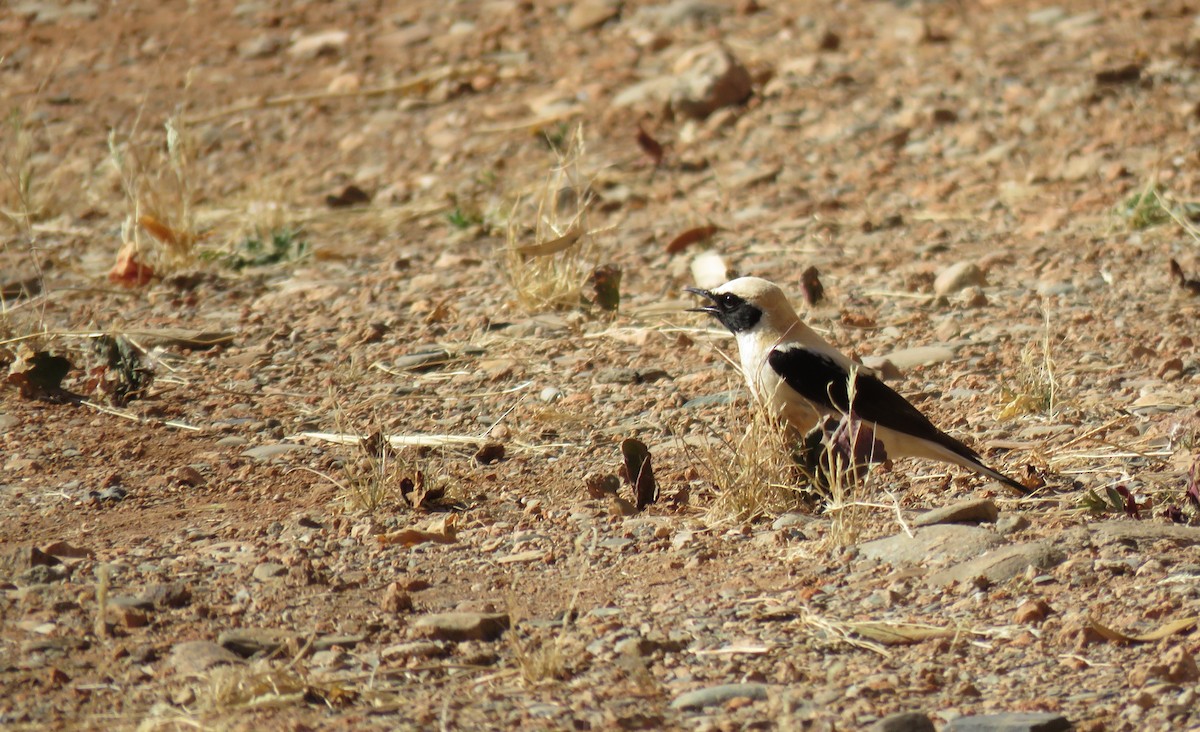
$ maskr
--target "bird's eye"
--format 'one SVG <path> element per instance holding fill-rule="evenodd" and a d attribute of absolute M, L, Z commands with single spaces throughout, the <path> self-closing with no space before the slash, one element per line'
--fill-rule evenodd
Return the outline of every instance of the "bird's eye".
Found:
<path fill-rule="evenodd" d="M 718 303 L 721 308 L 726 310 L 731 309 L 737 304 L 737 297 L 729 293 L 721 295 L 718 299 Z"/>

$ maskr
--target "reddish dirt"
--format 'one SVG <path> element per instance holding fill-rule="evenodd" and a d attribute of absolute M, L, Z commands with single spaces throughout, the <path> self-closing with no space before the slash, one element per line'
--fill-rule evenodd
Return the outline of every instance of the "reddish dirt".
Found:
<path fill-rule="evenodd" d="M 1193 203 L 1200 195 L 1200 22 L 1185 3 L 938 3 L 609 2 L 355 3 L 46 3 L 0 8 L 0 99 L 9 122 L 0 134 L 0 367 L 19 378 L 0 385 L 0 726 L 9 729 L 864 729 L 896 711 L 924 712 L 940 730 L 962 716 L 1009 712 L 1059 712 L 1081 730 L 1195 729 L 1200 607 L 1196 475 L 1197 300 L 1171 278 L 1169 261 L 1198 276 Z M 773 278 L 800 304 L 801 272 L 816 265 L 828 296 L 804 317 L 843 349 L 865 359 L 930 345 L 942 350 L 901 365 L 891 382 L 942 426 L 1039 491 L 1018 501 L 990 482 L 941 465 L 902 460 L 871 475 L 845 537 L 835 514 L 812 502 L 733 513 L 722 467 L 736 464 L 751 413 L 739 377 L 723 357 L 735 344 L 687 309 L 692 257 L 708 245 L 733 271 Z M 933 573 L 968 559 L 939 544 L 910 565 L 872 556 L 869 540 L 901 534 L 922 511 L 990 497 L 1002 515 L 981 531 L 1010 546 L 1046 545 L 1057 558 L 1000 580 L 935 581 Z M 542 195 L 578 125 L 586 145 L 557 183 L 589 197 L 578 287 L 559 307 L 529 305 L 516 283 L 544 257 L 505 253 L 564 235 L 575 195 Z M 752 94 L 696 120 L 652 91 L 625 103 L 638 82 L 688 73 L 688 53 L 717 41 L 745 67 Z M 585 475 L 618 473 L 621 441 L 634 436 L 650 446 L 661 500 L 637 515 L 587 491 Z M 313 434 L 467 437 L 397 452 L 379 504 L 367 510 L 352 488 L 364 451 Z M 128 339 L 154 383 L 125 405 L 94 387 L 100 332 Z M 21 393 L 16 384 L 38 351 L 69 359 L 63 394 Z M 505 616 L 509 628 L 462 641 L 422 623 L 447 612 Z M 582 302 L 593 266 L 621 267 L 621 309 L 614 315 Z M 109 280 L 125 236 L 155 277 L 140 287 Z M 936 626 L 940 633 L 902 643 L 873 642 L 865 621 Z M 447 495 L 412 509 L 398 484 L 417 470 Z M 934 278 L 959 261 L 975 264 L 985 278 L 938 295 Z M 147 215 L 194 241 L 171 250 L 135 219 Z M 387 543 L 408 528 L 439 532 L 449 519 L 453 542 Z M 221 334 L 218 346 L 161 341 L 165 328 Z M 685 693 L 743 683 L 740 693 L 691 707 Z M 270 232 L 291 232 L 275 258 L 245 243 Z M 678 235 L 715 224 L 711 241 L 667 253 Z M 282 641 L 258 654 L 228 637 L 237 630 Z M 364 206 L 333 206 L 352 184 L 371 197 Z M 485 443 L 505 447 L 498 461 L 474 457 Z M 191 640 L 225 647 L 208 662 Z M 657 166 L 639 128 L 665 148 Z M 312 35 L 344 31 L 306 54 Z M 1159 189 L 1179 222 L 1151 197 Z"/>

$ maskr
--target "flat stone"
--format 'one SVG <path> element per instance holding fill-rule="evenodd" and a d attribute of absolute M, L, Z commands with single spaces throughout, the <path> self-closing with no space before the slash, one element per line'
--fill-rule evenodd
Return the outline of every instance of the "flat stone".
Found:
<path fill-rule="evenodd" d="M 352 648 L 363 642 L 367 639 L 368 635 L 364 633 L 358 634 L 335 634 L 322 636 L 314 641 L 312 648 L 317 651 L 328 650 L 335 647 L 348 648 Z"/>
<path fill-rule="evenodd" d="M 991 549 L 1006 543 L 1004 539 L 992 531 L 958 524 L 939 524 L 917 529 L 912 537 L 902 534 L 865 543 L 860 548 L 860 553 L 863 557 L 888 562 L 892 564 L 923 564 L 957 561 L 976 557 Z"/>
<path fill-rule="evenodd" d="M 292 451 L 302 449 L 302 445 L 278 443 L 258 446 L 244 451 L 241 456 L 259 460 L 269 460 L 280 456 Z"/>
<path fill-rule="evenodd" d="M 1145 521 L 1121 520 L 1113 520 L 1089 524 L 1088 528 L 1092 533 L 1094 542 L 1099 545 L 1114 543 L 1150 544 L 1159 541 L 1168 541 L 1182 547 L 1194 546 L 1200 544 L 1200 527 L 1192 527 L 1173 524 L 1156 524 Z"/>
<path fill-rule="evenodd" d="M 216 666 L 237 664 L 243 662 L 237 655 L 218 644 L 208 641 L 197 640 L 180 643 L 174 646 L 167 660 L 167 665 L 180 675 L 200 674 Z"/>
<path fill-rule="evenodd" d="M 284 630 L 260 628 L 241 628 L 224 631 L 218 637 L 218 644 L 244 658 L 248 658 L 257 654 L 267 654 L 276 652 L 287 647 L 289 643 L 298 637 L 296 633 Z"/>
<path fill-rule="evenodd" d="M 491 641 L 498 639 L 509 626 L 509 615 L 500 613 L 454 612 L 421 616 L 412 625 L 417 634 L 429 639 L 459 642 L 472 640 Z"/>
<path fill-rule="evenodd" d="M 940 524 L 967 523 L 975 524 L 996 522 L 999 516 L 999 509 L 991 499 L 977 499 L 961 502 L 929 511 L 919 516 L 912 522 L 912 526 L 928 526 Z"/>
<path fill-rule="evenodd" d="M 670 95 L 672 108 L 683 115 L 696 119 L 704 119 L 718 109 L 743 103 L 752 94 L 752 80 L 749 72 L 728 49 L 715 42 L 691 49 L 683 54 L 676 63 L 677 76 Z"/>
<path fill-rule="evenodd" d="M 192 596 L 189 586 L 183 582 L 174 582 L 170 583 L 157 583 L 150 585 L 138 596 L 139 600 L 156 608 L 178 608 L 186 606 L 191 602 Z"/>
<path fill-rule="evenodd" d="M 995 714 L 961 717 L 953 719 L 943 728 L 943 732 L 1065 732 L 1072 729 L 1072 723 L 1065 717 L 1056 713 L 1007 712 Z"/>
<path fill-rule="evenodd" d="M 714 686 L 683 693 L 674 699 L 670 705 L 672 709 L 695 710 L 713 706 L 722 705 L 734 699 L 746 699 L 763 700 L 767 698 L 769 686 L 765 684 L 753 683 L 738 683 Z"/>
<path fill-rule="evenodd" d="M 1049 569 L 1065 561 L 1067 554 L 1045 542 L 1032 542 L 1007 546 L 988 552 L 982 556 L 930 575 L 929 582 L 935 585 L 943 585 L 955 582 L 963 583 L 983 579 L 992 584 L 1003 583 L 1024 572 L 1030 566 L 1043 570 Z"/>
<path fill-rule="evenodd" d="M 950 361 L 955 357 L 955 350 L 945 346 L 921 346 L 896 351 L 879 357 L 874 360 L 890 362 L 894 367 L 902 372 L 915 367 Z"/>
<path fill-rule="evenodd" d="M 918 712 L 903 712 L 890 715 L 877 721 L 868 728 L 868 732 L 935 732 L 935 728 L 931 720 L 926 714 Z"/>
<path fill-rule="evenodd" d="M 412 658 L 424 659 L 444 657 L 450 653 L 448 648 L 435 642 L 429 641 L 415 641 L 392 645 L 384 648 L 379 652 L 385 660 L 397 661 Z"/>

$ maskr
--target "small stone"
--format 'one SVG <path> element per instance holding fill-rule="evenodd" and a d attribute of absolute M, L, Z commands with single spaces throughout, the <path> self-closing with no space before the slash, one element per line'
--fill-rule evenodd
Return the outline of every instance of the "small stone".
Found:
<path fill-rule="evenodd" d="M 396 614 L 407 613 L 413 611 L 413 604 L 411 595 L 401 587 L 399 583 L 391 582 L 386 589 L 381 604 L 382 609 L 387 613 Z"/>
<path fill-rule="evenodd" d="M 287 567 L 281 564 L 268 562 L 258 564 L 253 571 L 253 578 L 261 582 L 265 582 L 282 579 L 287 573 Z"/>
<path fill-rule="evenodd" d="M 676 64 L 677 77 L 673 86 L 670 99 L 673 108 L 684 115 L 696 119 L 704 119 L 720 108 L 738 105 L 746 101 L 752 93 L 752 80 L 748 71 L 726 48 L 718 44 L 706 44 L 684 53 Z"/>
<path fill-rule="evenodd" d="M 671 709 L 694 710 L 703 709 L 707 707 L 721 705 L 736 699 L 765 700 L 767 696 L 769 687 L 765 684 L 755 683 L 737 683 L 714 686 L 684 693 L 675 698 L 670 705 Z"/>
<path fill-rule="evenodd" d="M 140 601 L 131 597 L 114 597 L 109 600 L 106 609 L 109 619 L 122 625 L 127 628 L 140 628 L 149 625 L 150 621 L 149 617 Z"/>
<path fill-rule="evenodd" d="M 255 59 L 268 57 L 276 54 L 285 43 L 285 39 L 280 34 L 264 33 L 238 44 L 237 53 L 242 59 Z"/>
<path fill-rule="evenodd" d="M 171 473 L 170 480 L 172 485 L 181 485 L 191 487 L 195 487 L 203 485 L 206 482 L 200 472 L 191 466 L 181 466 Z"/>
<path fill-rule="evenodd" d="M 597 27 L 617 16 L 621 7 L 621 0 L 578 0 L 572 6 L 565 19 L 565 23 L 568 29 L 573 32 L 580 32 Z"/>
<path fill-rule="evenodd" d="M 933 287 L 935 294 L 945 296 L 959 291 L 970 286 L 986 286 L 987 282 L 983 272 L 976 263 L 963 261 L 952 265 L 941 271 L 936 277 Z"/>
<path fill-rule="evenodd" d="M 180 643 L 174 646 L 167 660 L 167 665 L 180 675 L 200 674 L 216 666 L 241 663 L 241 659 L 234 653 L 214 642 L 197 640 Z"/>
<path fill-rule="evenodd" d="M 401 661 L 412 658 L 421 659 L 439 658 L 449 654 L 448 648 L 435 642 L 429 641 L 414 641 L 394 645 L 383 648 L 380 653 L 383 659 L 394 661 Z"/>
<path fill-rule="evenodd" d="M 1049 615 L 1055 613 L 1052 607 L 1043 600 L 1037 599 L 1024 601 L 1017 609 L 1014 615 L 1014 624 L 1031 625 L 1039 624 L 1046 619 Z"/>
<path fill-rule="evenodd" d="M 443 640 L 457 642 L 474 640 L 491 641 L 498 639 L 509 626 L 509 615 L 500 613 L 456 612 L 440 613 L 418 617 L 413 624 L 413 629 L 418 635 L 434 640 Z"/>
<path fill-rule="evenodd" d="M 232 447 L 244 445 L 248 442 L 247 438 L 239 435 L 229 435 L 218 440 L 215 444 L 219 447 Z"/>
<path fill-rule="evenodd" d="M 332 30 L 301 37 L 293 42 L 287 53 L 294 58 L 304 60 L 310 60 L 322 55 L 331 55 L 339 53 L 346 45 L 349 39 L 349 33 L 341 30 Z"/>
<path fill-rule="evenodd" d="M 931 720 L 926 714 L 918 712 L 903 712 L 892 714 L 877 721 L 868 728 L 868 732 L 935 732 L 935 728 Z"/>
<path fill-rule="evenodd" d="M 943 732 L 1067 732 L 1072 729 L 1072 724 L 1067 718 L 1059 714 L 1050 713 L 1006 712 L 1004 713 L 959 717 L 952 720 L 943 728 Z"/>
<path fill-rule="evenodd" d="M 563 397 L 563 392 L 556 387 L 549 386 L 544 388 L 543 388 L 539 394 L 540 401 L 547 403 L 552 403 Z"/>
<path fill-rule="evenodd" d="M 912 522 L 912 526 L 929 526 L 937 524 L 967 523 L 971 524 L 988 523 L 994 523 L 999 515 L 999 509 L 991 499 L 978 499 L 958 503 L 929 511 L 919 516 Z"/>

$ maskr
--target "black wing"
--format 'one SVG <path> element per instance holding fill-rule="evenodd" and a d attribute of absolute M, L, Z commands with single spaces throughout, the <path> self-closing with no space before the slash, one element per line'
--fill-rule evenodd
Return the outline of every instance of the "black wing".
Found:
<path fill-rule="evenodd" d="M 860 372 L 856 375 L 854 412 L 858 417 L 898 432 L 907 434 L 941 445 L 962 456 L 978 462 L 981 457 L 962 443 L 938 429 L 923 414 L 900 395 L 873 375 Z M 849 411 L 848 372 L 830 357 L 802 347 L 780 347 L 772 350 L 767 359 L 770 366 L 793 390 L 817 405 L 844 413 Z"/>

